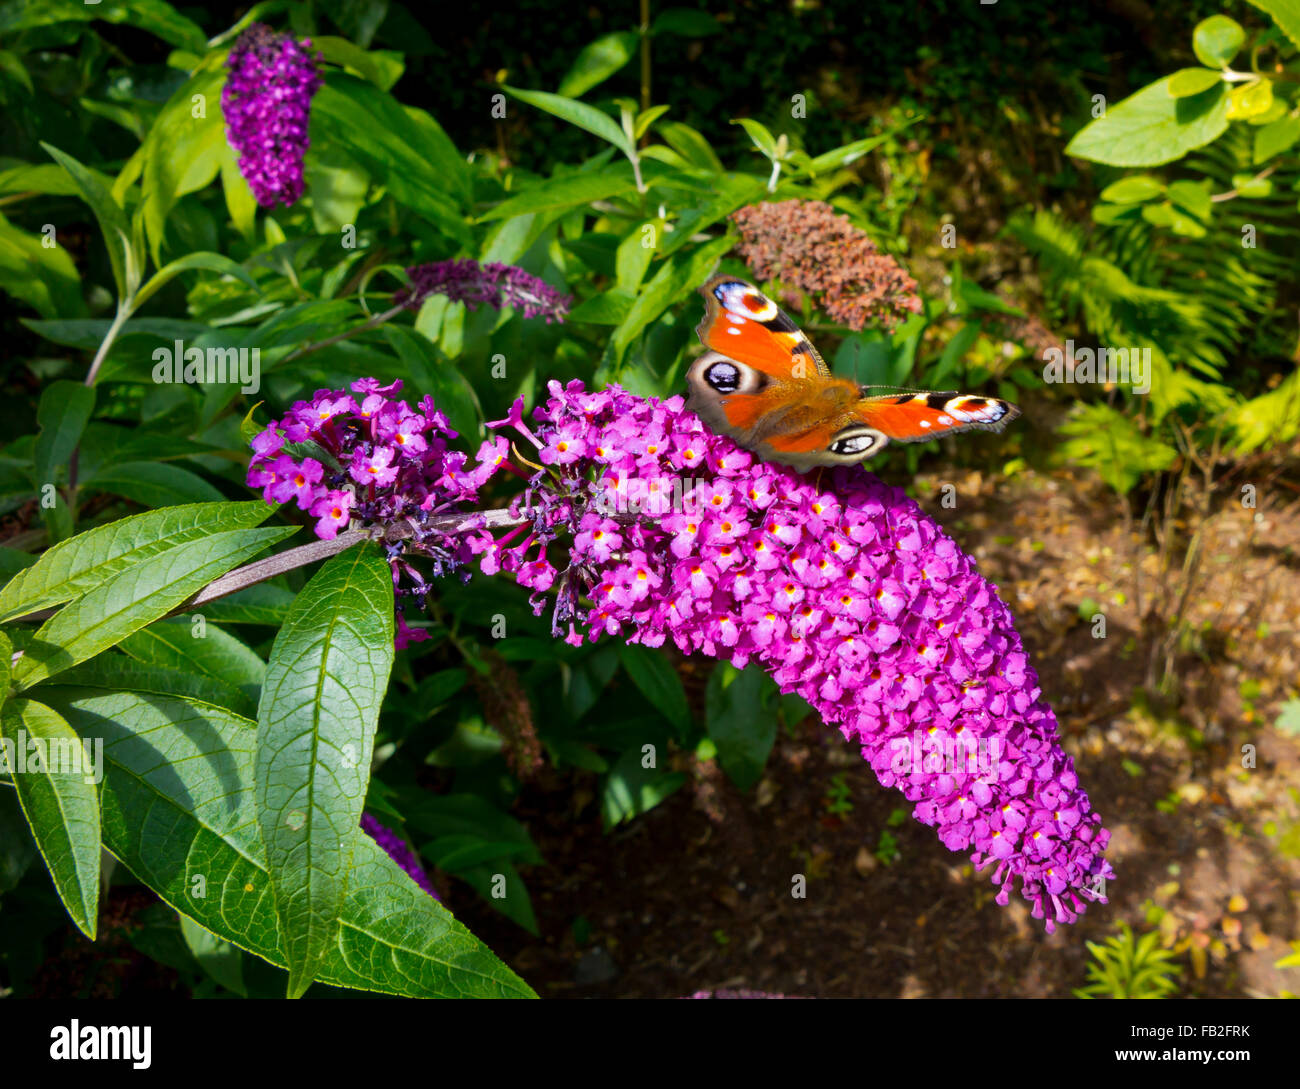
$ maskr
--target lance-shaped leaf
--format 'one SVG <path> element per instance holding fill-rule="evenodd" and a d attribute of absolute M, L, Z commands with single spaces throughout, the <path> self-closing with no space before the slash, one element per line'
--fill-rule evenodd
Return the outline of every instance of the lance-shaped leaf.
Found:
<path fill-rule="evenodd" d="M 120 303 L 134 297 L 143 271 L 143 255 L 134 242 L 132 231 L 123 209 L 97 175 L 67 153 L 42 141 L 41 145 L 69 175 L 96 217 L 107 247 Z"/>
<path fill-rule="evenodd" d="M 162 617 L 210 582 L 267 547 L 295 532 L 297 527 L 272 527 L 224 531 L 179 545 L 128 568 L 65 607 L 36 632 L 31 645 L 14 668 L 14 685 L 19 691 L 116 645 L 130 634 Z"/>
<path fill-rule="evenodd" d="M 120 650 L 141 662 L 212 681 L 232 690 L 237 700 L 221 704 L 243 715 L 255 715 L 266 664 L 251 648 L 237 638 L 210 624 L 182 618 L 157 622 L 135 633 L 122 642 Z"/>
<path fill-rule="evenodd" d="M 274 905 L 256 811 L 253 777 L 256 724 L 219 708 L 171 697 L 86 690 L 59 684 L 42 688 L 42 695 L 81 735 L 104 738 L 103 844 L 164 901 L 216 935 L 282 968 L 288 963 Z M 368 837 L 361 833 L 353 845 L 350 892 L 343 906 L 336 940 L 323 961 L 318 978 L 325 983 L 410 997 L 531 997 L 529 988 L 433 898 L 427 895 Z"/>
<path fill-rule="evenodd" d="M 57 711 L 31 700 L 19 699 L 7 704 L 0 719 L 0 728 L 21 807 L 56 889 L 74 923 L 90 940 L 95 940 L 101 852 L 99 799 L 94 761 L 87 758 L 83 740 Z"/>
<path fill-rule="evenodd" d="M 38 487 L 54 483 L 58 470 L 66 467 L 94 410 L 95 390 L 80 383 L 69 381 L 58 381 L 49 385 L 41 396 L 37 412 L 39 432 L 36 441 L 34 460 L 35 464 L 34 479 Z"/>
<path fill-rule="evenodd" d="M 111 579 L 131 565 L 184 543 L 224 531 L 252 527 L 265 520 L 274 509 L 261 501 L 192 504 L 138 514 L 93 529 L 48 549 L 34 565 L 18 573 L 0 591 L 0 622 L 68 601 Z"/>
<path fill-rule="evenodd" d="M 225 708 L 239 714 L 255 714 L 256 702 L 234 685 L 225 680 L 137 660 L 113 649 L 58 674 L 60 684 L 121 691 L 176 696 Z"/>
<path fill-rule="evenodd" d="M 258 815 L 290 968 L 289 995 L 298 998 L 316 977 L 329 950 L 337 944 L 339 920 L 348 891 L 348 874 L 368 784 L 374 732 L 394 657 L 394 610 L 391 573 L 384 557 L 372 546 L 363 544 L 329 560 L 301 592 L 272 649 L 259 705 L 256 777 Z"/>

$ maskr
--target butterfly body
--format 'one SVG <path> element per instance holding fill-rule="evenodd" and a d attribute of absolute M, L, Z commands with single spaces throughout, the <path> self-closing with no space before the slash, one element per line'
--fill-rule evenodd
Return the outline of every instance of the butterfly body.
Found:
<path fill-rule="evenodd" d="M 688 368 L 689 406 L 715 431 L 729 436 L 764 459 L 785 463 L 803 471 L 817 465 L 853 464 L 879 452 L 890 441 L 926 441 L 940 435 L 976 429 L 1000 431 L 1020 410 L 1005 400 L 950 392 L 914 392 L 878 395 L 852 381 L 832 375 L 821 355 L 787 315 L 752 285 L 726 274 L 713 277 L 701 289 L 708 309 L 696 332 L 708 350 Z"/>

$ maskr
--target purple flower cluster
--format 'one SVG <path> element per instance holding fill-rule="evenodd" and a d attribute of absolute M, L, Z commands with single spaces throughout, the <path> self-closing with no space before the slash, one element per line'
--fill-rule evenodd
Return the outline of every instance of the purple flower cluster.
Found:
<path fill-rule="evenodd" d="M 521 310 L 525 318 L 544 317 L 547 323 L 563 321 L 572 301 L 571 297 L 562 295 L 543 280 L 515 266 L 498 263 L 480 263 L 472 259 L 458 259 L 414 266 L 405 270 L 412 284 L 395 295 L 396 304 L 417 308 L 429 295 L 443 295 L 454 301 L 464 302 L 471 311 L 483 303 L 498 309 L 509 307 Z"/>
<path fill-rule="evenodd" d="M 260 206 L 290 205 L 299 199 L 304 189 L 303 158 L 308 145 L 308 124 L 311 100 L 323 81 L 319 67 L 319 56 L 311 54 L 309 38 L 299 42 L 287 34 L 276 34 L 263 24 L 249 25 L 232 49 L 227 62 L 230 71 L 221 97 L 229 144 L 239 154 L 239 168 Z"/>
<path fill-rule="evenodd" d="M 363 814 L 360 827 L 425 891 L 436 900 L 441 900 L 419 862 L 404 840 L 369 814 Z"/>
<path fill-rule="evenodd" d="M 493 427 L 511 426 L 535 446 L 542 466 L 511 504 L 505 533 L 493 534 L 485 514 L 465 515 L 454 533 L 426 526 L 429 514 L 471 501 L 498 468 L 520 473 L 502 436 L 483 443 L 473 470 L 444 444 L 451 433 L 427 397 L 414 411 L 370 378 L 352 387 L 363 399 L 323 390 L 257 437 L 248 480 L 272 501 L 296 500 L 318 518 L 317 533 L 331 537 L 350 515 L 373 525 L 409 524 L 415 549 L 445 558 L 435 575 L 477 556 L 484 574 L 508 573 L 530 589 L 539 616 L 553 601 L 553 631 L 574 644 L 606 634 L 657 647 L 670 639 L 683 651 L 763 667 L 785 692 L 795 692 L 857 744 L 883 784 L 899 790 L 950 850 L 969 851 L 977 869 L 992 864 L 1002 905 L 1016 886 L 1048 928 L 1074 920 L 1114 875 L 1102 854 L 1109 837 L 1079 784 L 1006 606 L 953 541 L 907 497 L 856 466 L 809 476 L 763 461 L 706 428 L 678 397 L 658 403 L 615 388 L 590 394 L 578 383 L 550 383 L 551 400 L 526 424 L 521 400 Z M 399 582 L 406 561 L 399 547 L 389 555 Z M 322 454 L 314 457 L 284 446 L 311 442 Z M 429 588 L 412 569 L 421 595 Z"/>
<path fill-rule="evenodd" d="M 371 377 L 352 384 L 353 395 L 343 391 L 318 390 L 311 401 L 297 401 L 281 420 L 273 421 L 253 439 L 247 483 L 271 503 L 294 502 L 316 520 L 315 531 L 322 539 L 332 539 L 353 520 L 368 526 L 406 525 L 410 535 L 385 545 L 398 593 L 423 599 L 430 586 L 409 558 L 415 553 L 432 560 L 435 578 L 453 572 L 472 558 L 466 541 L 450 538 L 430 523 L 431 517 L 476 499 L 479 489 L 504 461 L 509 448 L 502 437 L 484 445 L 478 468 L 465 470 L 466 455 L 448 449 L 447 440 L 457 436 L 427 395 L 416 408 L 390 397 L 401 388 L 400 380 L 384 387 Z M 410 629 L 398 610 L 398 646 L 428 637 L 424 632 Z"/>
<path fill-rule="evenodd" d="M 658 403 L 615 389 L 592 393 L 553 382 L 536 433 L 523 423 L 521 401 L 506 420 L 537 446 L 545 467 L 513 507 L 532 521 L 496 539 L 484 529 L 469 537 L 485 574 L 504 570 L 532 589 L 538 613 L 556 589 L 555 623 L 573 643 L 607 634 L 656 647 L 671 639 L 682 651 L 761 665 L 785 692 L 796 692 L 860 747 L 882 783 L 900 790 L 950 850 L 970 850 L 977 869 L 992 863 L 1002 905 L 1019 878 L 1022 894 L 1051 931 L 1058 922 L 1072 922 L 1112 872 L 1102 854 L 1109 837 L 1082 790 L 1006 607 L 956 544 L 907 497 L 859 468 L 840 468 L 815 479 L 754 458 L 730 440 L 710 433 L 677 397 Z M 546 545 L 572 535 L 559 568 Z"/>

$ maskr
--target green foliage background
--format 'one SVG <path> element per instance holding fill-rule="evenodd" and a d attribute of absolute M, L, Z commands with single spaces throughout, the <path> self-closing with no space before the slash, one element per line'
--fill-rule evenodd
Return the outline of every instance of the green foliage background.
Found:
<path fill-rule="evenodd" d="M 729 213 L 762 199 L 827 199 L 919 276 L 924 310 L 895 331 L 835 329 L 808 304 L 801 316 L 838 370 L 869 382 L 996 391 L 1063 422 L 1019 431 L 974 453 L 1013 473 L 1018 463 L 1084 465 L 1118 493 L 1154 488 L 1179 457 L 1206 450 L 1223 459 L 1271 455 L 1300 430 L 1295 320 L 1300 65 L 1287 4 L 1234 5 L 1242 40 L 1212 4 L 1102 7 L 1085 20 L 1056 4 L 737 3 L 651 8 L 645 69 L 639 10 L 589 6 L 567 19 L 541 1 L 448 12 L 422 27 L 416 6 L 374 2 L 264 3 L 223 24 L 215 12 L 148 2 L 0 4 L 0 331 L 5 336 L 0 462 L 4 636 L 20 654 L 5 685 L 4 736 L 101 737 L 109 770 L 102 785 L 55 773 L 0 783 L 0 973 L 15 994 L 38 988 L 42 943 L 55 947 L 65 918 L 93 938 L 101 886 L 100 842 L 120 863 L 113 880 L 149 887 L 159 902 L 136 947 L 179 972 L 194 994 L 297 994 L 334 986 L 416 995 L 525 995 L 528 986 L 354 829 L 363 807 L 400 832 L 432 867 L 476 890 L 521 928 L 538 931 L 525 873 L 543 858 L 511 807 L 522 786 L 506 759 L 508 714 L 528 717 L 555 772 L 598 775 L 603 825 L 632 821 L 684 785 L 682 772 L 642 766 L 643 745 L 715 759 L 740 790 L 758 781 L 777 732 L 808 710 L 758 673 L 717 666 L 701 700 L 688 700 L 679 661 L 641 647 L 558 644 L 515 587 L 493 579 L 441 588 L 422 643 L 392 658 L 392 592 L 377 552 L 356 548 L 313 571 L 295 570 L 202 609 L 202 639 L 179 607 L 211 580 L 260 553 L 302 543 L 302 523 L 245 499 L 246 423 L 361 375 L 404 379 L 408 396 L 432 393 L 470 449 L 518 395 L 533 405 L 549 379 L 621 384 L 648 396 L 680 392 L 698 318 L 697 287 L 719 263 L 741 275 Z M 226 51 L 252 17 L 314 39 L 330 68 L 313 106 L 307 196 L 292 208 L 258 211 L 225 142 L 219 105 Z M 576 298 L 563 326 L 431 298 L 418 312 L 377 323 L 409 265 L 457 256 L 517 264 Z M 320 803 L 330 826 L 297 828 L 296 790 L 337 778 L 313 755 L 284 789 L 273 754 L 338 734 L 328 704 L 305 716 L 287 693 L 301 667 L 366 694 L 360 771 Z M 1152 394 L 1046 385 L 1027 315 L 1081 344 L 1149 347 L 1155 361 Z M 176 343 L 259 349 L 262 389 L 154 384 L 153 353 Z M 872 469 L 906 476 L 935 448 L 892 448 Z M 344 621 L 359 642 L 336 647 L 321 632 Z M 173 823 L 161 838 L 143 832 L 157 811 Z M 195 893 L 197 877 L 222 890 L 219 901 Z"/>

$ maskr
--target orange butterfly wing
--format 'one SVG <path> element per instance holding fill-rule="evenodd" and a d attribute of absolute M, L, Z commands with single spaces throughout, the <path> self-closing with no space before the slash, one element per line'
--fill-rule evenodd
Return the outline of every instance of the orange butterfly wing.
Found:
<path fill-rule="evenodd" d="M 1019 415 L 1019 408 L 1001 399 L 947 392 L 913 392 L 869 397 L 855 382 L 833 376 L 825 362 L 796 324 L 756 287 L 735 277 L 720 273 L 700 288 L 708 307 L 696 333 L 710 350 L 697 358 L 688 371 L 689 405 L 713 430 L 729 435 L 762 457 L 806 469 L 814 465 L 850 464 L 874 455 L 890 441 L 916 442 L 975 429 L 998 431 Z"/>
<path fill-rule="evenodd" d="M 880 431 L 891 440 L 905 442 L 928 441 L 945 434 L 954 434 L 974 429 L 999 431 L 1021 413 L 1018 407 L 1004 400 L 976 395 L 963 395 L 950 392 L 920 392 L 867 398 L 858 403 L 856 414 L 863 424 Z"/>
<path fill-rule="evenodd" d="M 699 289 L 706 299 L 706 316 L 697 328 L 697 334 L 706 346 L 750 366 L 775 379 L 786 381 L 811 377 L 816 374 L 829 377 L 830 372 L 822 358 L 796 324 L 768 298 L 750 284 L 735 277 L 722 274 L 713 277 Z"/>

